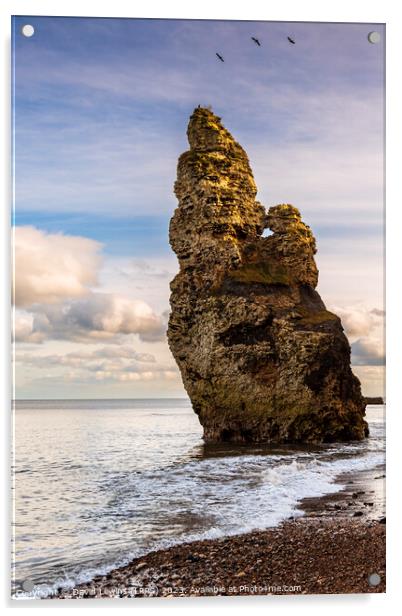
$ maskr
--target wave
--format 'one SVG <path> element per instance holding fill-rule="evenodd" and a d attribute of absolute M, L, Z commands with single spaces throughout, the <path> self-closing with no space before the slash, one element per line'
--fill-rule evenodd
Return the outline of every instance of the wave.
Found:
<path fill-rule="evenodd" d="M 70 588 L 124 565 L 148 552 L 198 540 L 221 538 L 276 526 L 288 518 L 302 516 L 301 502 L 306 498 L 313 498 L 341 491 L 344 486 L 340 480 L 341 475 L 377 468 L 384 463 L 384 424 L 373 417 L 370 422 L 370 438 L 362 442 L 338 443 L 308 449 L 280 447 L 274 450 L 254 449 L 202 449 L 197 443 L 197 432 L 189 439 L 189 432 L 176 432 L 176 428 L 167 435 L 151 423 L 148 430 L 124 433 L 101 455 L 97 443 L 86 457 L 73 459 L 64 452 L 47 468 L 41 456 L 37 459 L 34 467 L 47 481 L 62 482 L 62 490 L 50 492 L 52 502 L 42 503 L 46 493 L 35 496 L 33 480 L 24 485 L 25 493 L 34 495 L 34 502 L 30 501 L 29 510 L 39 524 L 34 530 L 23 518 L 28 503 L 22 500 L 18 536 L 23 550 L 19 549 L 17 568 L 19 580 L 16 585 L 29 576 L 35 585 L 35 593 L 52 593 L 58 588 Z M 44 526 L 39 520 L 44 514 L 56 523 Z M 30 477 L 30 473 L 22 473 L 20 482 Z M 19 471 L 29 468 L 26 464 L 19 464 Z M 111 443 L 108 431 L 103 443 Z M 132 444 L 133 433 L 137 440 Z"/>
<path fill-rule="evenodd" d="M 126 488 L 133 492 L 141 487 L 149 491 L 150 497 L 141 503 L 144 516 L 151 503 L 160 504 L 170 493 L 172 508 L 166 515 L 165 524 L 171 527 L 180 516 L 200 515 L 200 520 L 209 520 L 208 527 L 195 531 L 180 532 L 175 536 L 163 537 L 149 544 L 128 551 L 104 563 L 87 563 L 65 573 L 50 585 L 39 585 L 44 594 L 54 593 L 57 588 L 71 588 L 125 565 L 152 550 L 165 549 L 175 545 L 206 539 L 216 539 L 274 527 L 290 517 L 300 517 L 305 513 L 298 507 L 304 498 L 318 497 L 343 490 L 344 484 L 334 482 L 340 475 L 375 468 L 384 463 L 384 455 L 379 451 L 356 457 L 352 446 L 345 445 L 341 457 L 335 458 L 340 449 L 322 453 L 321 458 L 314 454 L 306 453 L 296 456 L 242 456 L 192 462 L 170 470 L 168 478 L 161 473 L 144 473 L 140 480 L 137 475 Z M 118 499 L 110 509 L 117 509 L 111 515 L 130 516 L 130 498 L 120 503 Z M 155 526 L 161 523 L 158 515 L 154 521 Z"/>

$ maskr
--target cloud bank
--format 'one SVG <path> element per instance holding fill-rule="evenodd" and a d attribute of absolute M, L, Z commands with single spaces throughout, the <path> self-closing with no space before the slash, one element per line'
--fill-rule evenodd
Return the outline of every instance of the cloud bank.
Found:
<path fill-rule="evenodd" d="M 49 234 L 31 226 L 15 227 L 14 242 L 14 285 L 13 294 L 15 305 L 23 307 L 38 303 L 55 303 L 66 298 L 72 298 L 81 297 L 87 293 L 90 287 L 97 284 L 97 278 L 101 260 L 99 253 L 101 246 L 98 242 L 84 237 L 74 236 L 67 236 L 60 233 L 54 234 Z"/>
<path fill-rule="evenodd" d="M 369 337 L 365 337 L 358 340 L 351 345 L 353 361 L 354 365 L 367 366 L 381 366 L 385 365 L 385 357 L 383 345 L 379 339 Z"/>
<path fill-rule="evenodd" d="M 99 254 L 100 244 L 86 238 L 59 234 L 48 234 L 33 227 L 17 227 L 15 231 L 15 287 L 14 292 L 16 311 L 15 315 L 14 338 L 16 342 L 40 343 L 46 340 L 99 341 L 112 341 L 121 336 L 137 334 L 142 341 L 155 342 L 165 339 L 166 315 L 158 316 L 146 302 L 125 297 L 119 294 L 95 292 L 91 287 L 97 284 L 101 258 Z"/>
<path fill-rule="evenodd" d="M 351 344 L 352 360 L 352 364 L 356 366 L 381 366 L 385 364 L 385 351 L 383 339 L 384 335 L 384 322 L 385 312 L 377 308 L 367 308 L 360 306 L 349 306 L 347 307 L 333 307 L 331 308 L 341 319 L 346 334 Z"/>
<path fill-rule="evenodd" d="M 17 363 L 43 370 L 45 374 L 54 373 L 50 378 L 57 378 L 55 372 L 62 370 L 63 378 L 73 381 L 78 381 L 82 380 L 87 382 L 91 380 L 113 382 L 167 380 L 174 380 L 179 378 L 178 369 L 174 363 L 158 363 L 154 355 L 147 353 L 140 353 L 130 346 L 111 345 L 106 347 L 101 347 L 88 351 L 79 350 L 64 354 L 56 353 L 45 355 L 39 355 L 35 353 L 19 353 L 16 359 Z"/>

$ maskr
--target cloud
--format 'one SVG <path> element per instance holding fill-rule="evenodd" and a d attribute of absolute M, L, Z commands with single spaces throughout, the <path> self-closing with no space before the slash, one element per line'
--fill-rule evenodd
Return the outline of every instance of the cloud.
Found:
<path fill-rule="evenodd" d="M 360 380 L 362 384 L 363 395 L 368 396 L 385 396 L 385 371 L 384 366 L 370 365 L 366 365 L 362 366 L 358 365 L 353 367 L 353 371 Z"/>
<path fill-rule="evenodd" d="M 18 361 L 28 365 L 46 368 L 59 366 L 84 369 L 93 372 L 100 370 L 113 370 L 115 365 L 125 365 L 126 370 L 140 371 L 143 370 L 147 371 L 150 370 L 149 364 L 154 364 L 156 360 L 154 355 L 147 353 L 139 353 L 132 347 L 127 345 L 123 346 L 115 345 L 108 347 L 101 347 L 91 351 L 76 351 L 64 354 L 58 354 L 40 355 L 32 353 L 22 353 L 18 354 Z"/>
<path fill-rule="evenodd" d="M 366 337 L 359 339 L 351 345 L 352 355 L 352 362 L 354 365 L 367 366 L 380 366 L 385 364 L 385 355 L 383 345 L 380 340 L 373 338 Z"/>
<path fill-rule="evenodd" d="M 15 273 L 14 278 L 14 298 L 16 306 L 26 307 L 39 303 L 53 304 L 67 298 L 78 298 L 88 293 L 89 287 L 97 284 L 97 275 L 101 260 L 99 253 L 101 246 L 98 242 L 84 237 L 64 235 L 60 233 L 54 234 L 48 234 L 34 227 L 27 226 L 15 227 L 14 245 Z"/>
<path fill-rule="evenodd" d="M 128 345 L 113 345 L 106 347 L 100 347 L 90 351 L 76 351 L 64 354 L 56 353 L 41 355 L 34 353 L 17 353 L 16 362 L 23 366 L 38 369 L 51 378 L 61 378 L 55 372 L 62 371 L 62 378 L 73 382 L 88 381 L 114 381 L 121 382 L 126 381 L 170 380 L 178 378 L 178 370 L 176 365 L 170 362 L 165 364 L 157 363 L 155 356 L 148 353 L 139 353 L 132 347 Z"/>
<path fill-rule="evenodd" d="M 45 338 L 44 334 L 39 331 L 34 331 L 33 326 L 33 315 L 25 312 L 20 312 L 15 315 L 14 321 L 13 336 L 14 341 L 17 342 L 42 343 Z"/>
<path fill-rule="evenodd" d="M 376 315 L 374 316 L 384 317 L 385 315 L 385 311 L 383 310 L 378 309 L 374 308 L 376 309 L 371 310 L 371 314 Z"/>
<path fill-rule="evenodd" d="M 17 313 L 15 320 L 15 340 L 21 342 L 32 342 L 39 343 L 45 340 L 96 341 L 112 341 L 124 335 L 137 334 L 142 341 L 157 342 L 165 339 L 166 327 L 166 315 L 157 316 L 149 305 L 140 300 L 134 300 L 113 294 L 90 292 L 88 296 L 80 300 L 69 300 L 59 304 L 38 305 L 31 307 L 32 314 L 30 318 L 25 313 Z"/>
<path fill-rule="evenodd" d="M 383 328 L 385 311 L 377 308 L 370 308 L 359 305 L 345 307 L 331 306 L 331 310 L 340 317 L 346 334 L 351 344 L 352 360 L 352 366 L 382 366 L 385 362 L 385 356 L 383 338 Z"/>
<path fill-rule="evenodd" d="M 34 227 L 15 227 L 15 301 L 14 338 L 16 342 L 41 343 L 47 340 L 61 340 L 84 341 L 103 340 L 111 342 L 126 335 L 137 334 L 142 341 L 157 342 L 165 338 L 167 315 L 158 316 L 145 300 L 125 297 L 122 293 L 98 292 L 91 287 L 98 285 L 98 277 L 101 260 L 99 243 L 84 237 L 46 233 Z"/>
<path fill-rule="evenodd" d="M 364 307 L 354 306 L 341 307 L 332 305 L 331 310 L 340 317 L 346 334 L 350 340 L 354 341 L 358 338 L 367 337 L 368 335 L 373 333 L 374 329 L 382 326 L 384 311 L 375 308 L 373 309 L 369 309 Z"/>
<path fill-rule="evenodd" d="M 353 366 L 383 366 L 385 363 L 385 355 L 383 339 L 383 328 L 385 311 L 377 308 L 370 308 L 359 305 L 342 307 L 336 306 L 331 306 L 331 310 L 340 317 L 346 334 L 351 344 L 351 361 Z"/>
<path fill-rule="evenodd" d="M 17 116 L 17 135 L 19 168 L 18 197 L 24 208 L 34 210 L 92 211 L 108 213 L 113 199 L 113 214 L 141 213 L 146 202 L 147 212 L 169 213 L 175 205 L 172 189 L 178 155 L 186 148 L 185 131 L 188 115 L 197 104 L 210 104 L 249 153 L 262 200 L 266 205 L 287 200 L 315 212 L 319 217 L 336 219 L 340 208 L 349 219 L 356 209 L 380 213 L 382 184 L 383 98 L 381 46 L 368 50 L 365 25 L 291 24 L 298 32 L 297 54 L 289 46 L 285 35 L 287 24 L 255 22 L 264 46 L 255 50 L 250 42 L 247 23 L 171 21 L 168 30 L 163 23 L 117 21 L 104 26 L 103 38 L 111 42 L 101 50 L 90 20 L 76 22 L 73 34 L 68 21 L 46 20 L 46 31 L 57 31 L 53 40 L 65 40 L 65 45 L 39 44 L 33 49 L 17 46 L 18 88 L 19 101 L 29 102 Z M 210 41 L 217 37 L 228 60 L 223 66 L 217 60 Z M 59 197 L 55 205 L 55 190 Z"/>

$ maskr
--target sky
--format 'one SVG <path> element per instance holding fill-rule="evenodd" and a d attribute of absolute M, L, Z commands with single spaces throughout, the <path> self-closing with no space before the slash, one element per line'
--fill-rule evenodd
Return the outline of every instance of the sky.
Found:
<path fill-rule="evenodd" d="M 352 348 L 353 371 L 361 379 L 364 395 L 384 395 L 383 202 L 384 78 L 384 25 L 348 24 L 36 17 L 14 17 L 13 32 L 14 187 L 15 321 L 15 398 L 118 398 L 186 396 L 180 375 L 166 343 L 166 327 L 169 311 L 169 283 L 179 268 L 168 242 L 168 223 L 177 204 L 173 191 L 178 156 L 188 148 L 186 129 L 189 117 L 196 105 L 209 105 L 248 154 L 258 189 L 257 199 L 267 208 L 278 203 L 293 203 L 316 235 L 320 276 L 318 289 L 327 307 L 339 314 Z M 20 30 L 27 22 L 36 28 L 33 37 L 24 37 Z M 374 30 L 382 34 L 379 44 L 370 44 L 366 36 Z M 262 46 L 257 46 L 250 37 L 258 37 Z"/>

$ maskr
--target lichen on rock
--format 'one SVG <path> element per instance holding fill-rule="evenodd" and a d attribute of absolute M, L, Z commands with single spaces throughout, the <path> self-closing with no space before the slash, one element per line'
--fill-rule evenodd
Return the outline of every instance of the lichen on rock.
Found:
<path fill-rule="evenodd" d="M 361 439 L 369 433 L 364 419 L 365 407 L 358 379 L 353 375 L 350 365 L 350 347 L 338 317 L 327 310 L 317 291 L 318 272 L 314 258 L 316 246 L 312 231 L 302 220 L 299 210 L 289 204 L 276 205 L 267 211 L 256 199 L 257 190 L 246 153 L 209 109 L 198 107 L 191 115 L 187 133 L 191 149 L 180 156 L 174 190 L 179 202 L 170 223 L 169 241 L 179 260 L 180 271 L 171 283 L 171 312 L 168 330 L 169 345 L 181 372 L 184 385 L 203 428 L 205 441 L 265 442 L 321 442 Z M 263 232 L 268 227 L 273 233 L 264 238 Z"/>

